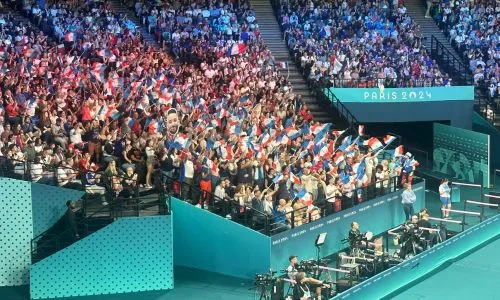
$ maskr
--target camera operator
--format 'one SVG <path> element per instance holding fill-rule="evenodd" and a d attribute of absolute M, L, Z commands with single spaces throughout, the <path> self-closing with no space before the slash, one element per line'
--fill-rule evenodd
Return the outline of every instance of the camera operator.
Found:
<path fill-rule="evenodd" d="M 351 228 L 348 235 L 348 240 L 350 247 L 351 251 L 365 249 L 367 248 L 367 242 L 365 239 L 372 234 L 368 232 L 366 235 L 361 234 L 360 230 L 359 229 L 359 225 L 356 221 L 351 223 Z"/>
<path fill-rule="evenodd" d="M 286 269 L 286 271 L 287 275 L 290 280 L 295 280 L 295 277 L 298 272 L 297 268 L 298 258 L 297 256 L 290 256 L 289 259 L 290 264 L 289 265 Z"/>
<path fill-rule="evenodd" d="M 422 230 L 422 236 L 427 242 L 429 246 L 429 248 L 436 243 L 437 239 L 437 233 L 434 231 Z M 432 226 L 430 222 L 429 221 L 429 215 L 425 213 L 421 214 L 421 218 L 417 223 L 418 228 L 432 228 Z"/>
<path fill-rule="evenodd" d="M 322 288 L 328 288 L 331 286 L 328 284 L 326 284 L 322 281 L 311 278 L 307 278 L 305 272 L 300 272 L 295 275 L 295 284 L 293 294 L 293 300 L 305 300 L 314 299 L 309 286 L 315 286 L 316 295 L 315 299 L 322 300 L 321 292 Z"/>
<path fill-rule="evenodd" d="M 404 259 L 408 253 L 412 253 L 412 254 L 416 255 L 423 251 L 422 243 L 421 242 L 422 232 L 419 228 L 417 223 L 418 223 L 418 215 L 413 215 L 410 221 L 405 223 L 402 228 L 403 228 L 403 233 L 400 238 L 402 242 L 401 241 L 400 257 Z"/>

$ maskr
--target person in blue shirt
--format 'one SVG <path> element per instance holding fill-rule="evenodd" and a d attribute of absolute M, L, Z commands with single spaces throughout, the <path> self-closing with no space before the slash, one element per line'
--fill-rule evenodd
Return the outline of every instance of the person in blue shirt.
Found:
<path fill-rule="evenodd" d="M 414 209 L 413 205 L 416 200 L 416 196 L 411 187 L 411 184 L 405 182 L 404 187 L 405 189 L 402 194 L 401 194 L 403 207 L 407 222 L 409 220 L 410 220 L 411 216 L 414 215 Z"/>

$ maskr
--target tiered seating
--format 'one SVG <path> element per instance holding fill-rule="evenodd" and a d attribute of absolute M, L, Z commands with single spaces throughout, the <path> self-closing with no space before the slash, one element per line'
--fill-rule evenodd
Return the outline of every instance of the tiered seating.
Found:
<path fill-rule="evenodd" d="M 14 33 L 18 48 L 4 47 L 3 69 L 6 75 L 1 83 L 5 93 L 5 121 L 2 125 L 2 141 L 1 154 L 11 158 L 60 165 L 57 178 L 59 185 L 81 184 L 77 179 L 82 178 L 88 186 L 100 186 L 95 178 L 84 177 L 90 170 L 103 169 L 108 185 L 118 193 L 125 193 L 131 185 L 142 184 L 150 188 L 155 167 L 184 184 L 175 191 L 195 204 L 213 205 L 214 198 L 236 204 L 238 209 L 225 210 L 223 214 L 235 219 L 251 209 L 261 216 L 267 215 L 275 219 L 279 226 L 299 225 L 307 221 L 303 217 L 307 215 L 314 219 L 323 215 L 317 206 L 328 198 L 333 202 L 326 210 L 340 210 L 342 199 L 349 201 L 367 199 L 362 188 L 379 179 L 376 189 L 388 192 L 396 187 L 388 182 L 400 173 L 406 181 L 416 165 L 415 161 L 394 150 L 394 161 L 382 161 L 379 166 L 375 153 L 395 140 L 389 136 L 382 142 L 376 138 L 355 134 L 349 130 L 334 130 L 332 124 L 316 124 L 300 97 L 293 93 L 291 84 L 277 70 L 272 55 L 258 35 L 257 25 L 245 3 L 239 8 L 224 7 L 211 9 L 220 13 L 204 19 L 189 10 L 203 9 L 197 6 L 182 6 L 170 13 L 176 16 L 179 39 L 172 37 L 167 43 L 174 54 L 188 63 L 176 66 L 169 55 L 162 50 L 145 47 L 131 24 L 107 11 L 105 4 L 91 3 L 74 11 L 59 11 L 47 21 L 54 25 L 56 38 L 65 38 L 60 42 L 49 42 L 43 34 Z M 201 29 L 211 33 L 197 38 L 188 22 L 180 20 L 189 16 L 206 23 Z M 239 26 L 237 36 L 212 33 L 225 24 L 226 16 Z M 289 213 L 292 206 L 299 211 L 291 221 Z M 161 27 L 162 33 L 174 30 Z M 88 18 L 89 10 L 96 18 Z"/>
<path fill-rule="evenodd" d="M 500 12 L 498 4 L 493 1 L 479 1 L 478 3 L 466 2 L 456 2 L 440 1 L 440 5 L 435 10 L 433 14 L 434 18 L 439 24 L 442 29 L 448 34 L 452 44 L 468 63 L 470 69 L 474 76 L 474 83 L 478 86 L 486 88 L 490 98 L 497 98 L 500 94 L 500 38 L 498 13 Z"/>
<path fill-rule="evenodd" d="M 372 2 L 352 1 L 334 2 L 293 0 L 279 2 L 277 14 L 291 52 L 304 70 L 305 75 L 313 86 L 362 87 L 376 87 L 382 85 L 389 87 L 438 86 L 451 84 L 449 77 L 442 71 L 423 46 L 418 25 L 407 15 L 404 5 L 391 9 L 387 2 Z"/>

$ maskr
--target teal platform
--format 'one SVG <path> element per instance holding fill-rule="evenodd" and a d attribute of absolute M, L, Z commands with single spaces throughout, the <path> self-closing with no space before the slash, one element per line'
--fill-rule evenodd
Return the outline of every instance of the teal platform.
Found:
<path fill-rule="evenodd" d="M 148 217 L 121 218 L 102 229 L 68 247 L 33 265 L 30 271 L 30 294 L 32 299 L 54 298 L 76 296 L 110 294 L 173 289 L 173 246 L 171 216 L 150 216 Z"/>

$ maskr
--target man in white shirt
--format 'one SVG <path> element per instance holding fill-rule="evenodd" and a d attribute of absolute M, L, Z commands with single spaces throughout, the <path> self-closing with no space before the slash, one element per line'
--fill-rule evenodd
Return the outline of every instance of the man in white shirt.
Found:
<path fill-rule="evenodd" d="M 190 200 L 191 194 L 191 188 L 194 182 L 194 163 L 193 165 L 191 153 L 188 152 L 184 161 L 184 179 L 182 184 L 181 193 L 182 198 L 187 201 Z"/>

